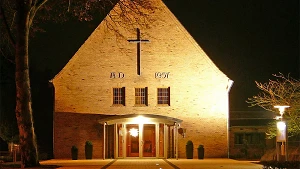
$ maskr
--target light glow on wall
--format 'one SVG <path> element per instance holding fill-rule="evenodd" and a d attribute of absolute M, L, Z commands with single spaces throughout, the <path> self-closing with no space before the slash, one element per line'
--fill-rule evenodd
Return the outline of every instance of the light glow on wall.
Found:
<path fill-rule="evenodd" d="M 145 117 L 141 115 L 140 115 L 138 116 L 134 118 L 133 118 L 132 122 L 136 124 L 146 124 L 152 121 L 150 119 Z"/>

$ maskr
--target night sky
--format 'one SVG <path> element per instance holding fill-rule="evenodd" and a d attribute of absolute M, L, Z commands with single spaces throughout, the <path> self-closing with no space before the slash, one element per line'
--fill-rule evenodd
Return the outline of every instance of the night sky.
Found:
<path fill-rule="evenodd" d="M 248 105 L 245 101 L 250 97 L 258 93 L 254 81 L 266 82 L 276 74 L 280 72 L 286 75 L 288 74 L 295 78 L 299 78 L 299 0 L 291 0 L 287 1 L 279 0 L 266 0 L 262 1 L 252 0 L 243 1 L 237 0 L 224 1 L 218 0 L 203 0 L 199 1 L 189 0 L 165 0 L 166 4 L 203 49 L 213 61 L 234 83 L 230 93 L 230 110 L 255 110 Z M 60 24 L 46 24 L 41 26 L 46 32 L 38 34 L 32 41 L 31 51 L 32 51 L 31 61 L 34 71 L 38 71 L 47 72 L 50 80 L 56 74 L 57 74 L 84 42 L 100 22 L 100 20 L 95 20 L 92 22 L 80 22 L 72 21 Z"/>
<path fill-rule="evenodd" d="M 192 35 L 207 54 L 224 73 L 234 81 L 230 94 L 230 110 L 255 110 L 249 108 L 245 100 L 250 97 L 258 93 L 254 81 L 266 82 L 275 74 L 280 72 L 286 74 L 290 73 L 291 76 L 299 79 L 299 0 L 294 0 L 290 1 L 268 0 L 259 1 L 255 0 L 239 1 L 203 0 L 194 2 L 193 0 L 174 2 L 171 0 L 168 1 L 177 17 Z"/>

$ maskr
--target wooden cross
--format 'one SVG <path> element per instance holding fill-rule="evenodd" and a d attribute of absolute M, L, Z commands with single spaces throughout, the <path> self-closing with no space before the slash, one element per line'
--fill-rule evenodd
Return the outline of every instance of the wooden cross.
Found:
<path fill-rule="evenodd" d="M 128 42 L 133 43 L 137 43 L 137 74 L 140 75 L 141 75 L 141 69 L 140 71 L 141 67 L 141 60 L 140 56 L 141 50 L 141 43 L 151 42 L 148 40 L 144 40 L 140 39 L 140 31 L 138 27 L 137 29 L 137 39 L 133 40 L 128 40 Z"/>

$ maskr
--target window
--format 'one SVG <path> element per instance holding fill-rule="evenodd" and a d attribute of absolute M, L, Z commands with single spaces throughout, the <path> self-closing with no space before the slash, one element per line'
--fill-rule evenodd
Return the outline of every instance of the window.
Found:
<path fill-rule="evenodd" d="M 235 144 L 243 144 L 243 134 L 241 133 L 235 133 Z"/>
<path fill-rule="evenodd" d="M 147 87 L 145 88 L 135 88 L 135 105 L 148 105 L 147 101 L 148 103 L 147 94 L 148 96 L 147 91 Z"/>
<path fill-rule="evenodd" d="M 243 144 L 245 140 L 249 144 L 260 144 L 265 143 L 265 133 L 258 132 L 260 133 L 235 133 L 234 138 L 235 144 Z"/>
<path fill-rule="evenodd" d="M 113 88 L 113 104 L 116 105 L 124 105 L 125 107 L 125 87 L 121 88 Z"/>
<path fill-rule="evenodd" d="M 170 87 L 168 88 L 158 88 L 157 93 L 157 104 L 162 105 L 170 105 Z"/>
<path fill-rule="evenodd" d="M 258 144 L 265 143 L 265 133 L 252 133 L 251 140 L 248 140 L 249 144 Z"/>

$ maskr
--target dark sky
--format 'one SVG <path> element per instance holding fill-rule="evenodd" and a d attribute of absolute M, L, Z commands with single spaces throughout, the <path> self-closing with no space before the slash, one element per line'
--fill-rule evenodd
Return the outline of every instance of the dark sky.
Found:
<path fill-rule="evenodd" d="M 254 81 L 266 82 L 271 78 L 273 74 L 280 72 L 286 74 L 290 73 L 292 77 L 299 78 L 299 0 L 284 1 L 282 0 L 245 0 L 202 0 L 198 1 L 188 0 L 169 0 L 167 3 L 171 9 L 186 28 L 192 35 L 207 54 L 225 74 L 235 82 L 230 93 L 230 110 L 254 110 L 248 108 L 248 104 L 244 102 L 249 97 L 255 95 L 258 91 L 255 86 Z"/>
<path fill-rule="evenodd" d="M 251 110 L 245 102 L 247 98 L 257 94 L 258 90 L 256 89 L 254 81 L 265 82 L 272 78 L 272 74 L 280 72 L 286 74 L 290 73 L 292 77 L 299 78 L 299 0 L 289 0 L 287 1 L 279 0 L 185 0 L 165 0 L 166 4 L 208 55 L 214 62 L 228 77 L 235 82 L 230 93 L 230 110 Z M 98 20 L 91 22 L 69 22 L 55 25 L 51 24 L 42 25 L 46 32 L 37 34 L 32 40 L 31 53 L 32 51 L 32 63 L 34 71 L 43 72 L 47 71 L 50 75 L 49 78 L 53 77 L 67 62 L 84 42 L 100 21 Z"/>

